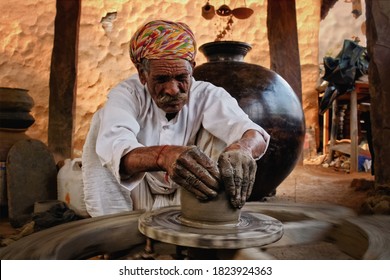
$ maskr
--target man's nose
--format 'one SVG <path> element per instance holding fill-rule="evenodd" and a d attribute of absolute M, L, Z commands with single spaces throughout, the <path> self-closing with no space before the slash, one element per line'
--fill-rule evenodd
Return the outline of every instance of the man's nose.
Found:
<path fill-rule="evenodd" d="M 172 79 L 164 84 L 164 93 L 171 96 L 175 96 L 179 94 L 180 93 L 180 89 L 177 81 Z"/>

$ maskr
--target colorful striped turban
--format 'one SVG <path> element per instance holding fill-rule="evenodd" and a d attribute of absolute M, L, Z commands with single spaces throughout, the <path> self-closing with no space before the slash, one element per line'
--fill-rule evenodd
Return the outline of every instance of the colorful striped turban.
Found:
<path fill-rule="evenodd" d="M 142 58 L 153 59 L 184 59 L 190 61 L 195 60 L 196 50 L 196 44 L 194 34 L 186 24 L 179 22 L 175 22 L 160 20 L 152 21 L 139 28 L 130 40 L 130 57 L 133 63 L 136 64 L 141 62 Z"/>

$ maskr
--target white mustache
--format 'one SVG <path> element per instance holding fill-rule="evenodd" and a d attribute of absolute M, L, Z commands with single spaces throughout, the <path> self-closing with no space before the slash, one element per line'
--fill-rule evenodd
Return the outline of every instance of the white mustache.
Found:
<path fill-rule="evenodd" d="M 179 101 L 185 101 L 187 98 L 187 94 L 185 93 L 180 93 L 174 96 L 169 95 L 165 94 L 159 97 L 158 98 L 159 102 L 163 103 L 167 103 Z"/>

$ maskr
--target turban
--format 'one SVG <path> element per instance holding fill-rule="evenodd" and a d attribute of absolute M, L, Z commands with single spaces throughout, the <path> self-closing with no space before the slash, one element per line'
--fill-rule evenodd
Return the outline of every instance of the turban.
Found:
<path fill-rule="evenodd" d="M 146 24 L 137 30 L 130 41 L 130 57 L 133 63 L 136 64 L 141 62 L 142 58 L 153 59 L 184 59 L 190 61 L 194 60 L 196 53 L 196 44 L 194 34 L 186 24 L 179 22 L 175 22 L 159 20 L 153 21 Z"/>

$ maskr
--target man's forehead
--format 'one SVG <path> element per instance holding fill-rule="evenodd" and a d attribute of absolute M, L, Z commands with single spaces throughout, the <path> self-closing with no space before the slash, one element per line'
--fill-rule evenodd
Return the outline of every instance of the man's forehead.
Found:
<path fill-rule="evenodd" d="M 189 74 L 190 70 L 188 62 L 185 60 L 180 59 L 176 60 L 167 60 L 161 59 L 163 60 L 151 60 L 150 63 L 150 72 L 154 75 L 172 75 Z"/>

